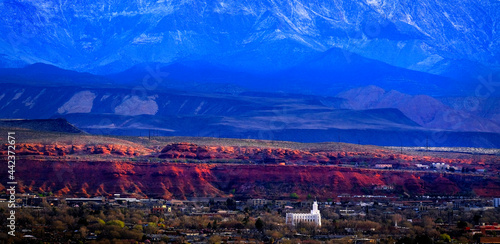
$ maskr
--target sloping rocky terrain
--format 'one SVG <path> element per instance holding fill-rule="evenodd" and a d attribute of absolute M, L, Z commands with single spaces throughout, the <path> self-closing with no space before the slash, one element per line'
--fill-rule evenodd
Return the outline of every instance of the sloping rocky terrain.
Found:
<path fill-rule="evenodd" d="M 339 143 L 311 144 L 249 140 L 202 138 L 152 138 L 124 137 L 120 138 L 96 136 L 46 133 L 40 136 L 38 132 L 23 130 L 18 132 L 20 141 L 16 145 L 17 158 L 16 171 L 20 192 L 43 193 L 51 192 L 57 196 L 110 196 L 117 193 L 127 196 L 186 199 L 192 197 L 239 196 L 247 197 L 285 198 L 296 192 L 302 199 L 309 195 L 325 198 L 336 198 L 341 194 L 369 194 L 398 195 L 406 193 L 412 195 L 460 195 L 497 196 L 500 192 L 500 181 L 498 177 L 498 154 L 475 154 L 451 152 L 428 152 L 406 150 L 402 154 L 395 149 Z M 472 169 L 486 169 L 485 173 L 473 173 L 469 171 L 418 170 L 416 164 L 429 165 L 433 163 L 445 163 L 451 166 Z M 376 164 L 391 164 L 393 169 L 375 169 Z M 2 145 L 2 153 L 5 157 L 6 145 Z M 379 190 L 388 185 L 391 190 Z M 6 172 L 2 172 L 3 180 L 7 177 Z M 0 189 L 5 190 L 5 184 Z"/>

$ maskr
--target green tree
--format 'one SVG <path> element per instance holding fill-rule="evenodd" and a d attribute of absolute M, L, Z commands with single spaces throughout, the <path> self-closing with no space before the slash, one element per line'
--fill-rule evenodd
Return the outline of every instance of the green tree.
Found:
<path fill-rule="evenodd" d="M 462 229 L 466 228 L 468 225 L 468 223 L 464 221 L 459 221 L 457 224 L 457 228 Z"/>
<path fill-rule="evenodd" d="M 447 234 L 445 233 L 440 235 L 440 239 L 445 242 L 451 242 L 451 237 Z"/>
<path fill-rule="evenodd" d="M 299 197 L 297 193 L 291 193 L 290 196 L 290 198 L 294 199 L 298 199 Z"/>
<path fill-rule="evenodd" d="M 475 243 L 479 243 L 481 237 L 483 237 L 482 233 L 477 233 L 475 234 L 474 234 L 472 238 L 475 242 Z"/>
<path fill-rule="evenodd" d="M 208 240 L 210 244 L 217 244 L 221 243 L 222 239 L 220 236 L 216 235 L 212 235 L 209 239 L 210 240 Z"/>
<path fill-rule="evenodd" d="M 413 242 L 412 238 L 408 237 L 402 237 L 404 238 L 400 239 L 395 243 L 398 244 L 412 244 Z"/>
<path fill-rule="evenodd" d="M 158 228 L 155 223 L 149 222 L 151 223 L 148 223 L 144 230 L 145 233 L 150 234 L 156 234 L 158 230 Z"/>
<path fill-rule="evenodd" d="M 108 225 L 113 225 L 118 226 L 122 228 L 126 225 L 125 224 L 123 221 L 117 220 L 111 220 L 106 223 Z"/>
<path fill-rule="evenodd" d="M 259 218 L 258 218 L 255 223 L 255 226 L 257 230 L 262 231 L 264 227 L 264 222 Z"/>
<path fill-rule="evenodd" d="M 235 210 L 236 208 L 236 201 L 234 199 L 228 198 L 226 201 L 226 207 L 230 210 Z"/>
<path fill-rule="evenodd" d="M 414 243 L 427 243 L 432 244 L 433 242 L 432 238 L 426 235 L 417 235 L 419 236 L 415 237 Z"/>
<path fill-rule="evenodd" d="M 474 223 L 475 225 L 479 225 L 480 221 L 482 217 L 481 215 L 477 214 L 475 214 L 473 218 Z"/>

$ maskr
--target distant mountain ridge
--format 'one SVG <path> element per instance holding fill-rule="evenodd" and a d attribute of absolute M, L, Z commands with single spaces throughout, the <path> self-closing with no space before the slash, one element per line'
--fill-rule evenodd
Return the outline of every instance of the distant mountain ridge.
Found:
<path fill-rule="evenodd" d="M 154 89 L 174 88 L 179 90 L 194 89 L 198 86 L 205 84 L 223 84 L 227 86 L 241 86 L 241 91 L 278 92 L 309 95 L 332 96 L 347 89 L 375 84 L 386 89 L 397 89 L 410 94 L 425 94 L 433 96 L 461 96 L 468 95 L 472 84 L 458 84 L 452 89 L 446 89 L 449 83 L 454 81 L 448 78 L 399 68 L 374 60 L 364 58 L 356 54 L 343 52 L 342 50 L 334 48 L 290 69 L 278 72 L 261 73 L 248 71 L 243 71 L 225 66 L 215 65 L 202 61 L 177 62 L 172 64 L 152 63 L 146 63 L 135 66 L 122 72 L 104 76 L 66 70 L 50 65 L 39 63 L 20 68 L 6 68 L 0 69 L 0 82 L 15 82 L 19 84 L 42 85 L 50 85 L 101 87 L 133 87 L 139 85 L 154 85 Z"/>
<path fill-rule="evenodd" d="M 0 5 L 4 18 L 0 21 L 0 30 L 7 35 L 0 36 L 0 63 L 6 67 L 17 67 L 38 62 L 49 63 L 68 69 L 101 73 L 111 73 L 124 70 L 135 64 L 152 62 L 171 63 L 179 59 L 199 60 L 257 70 L 270 69 L 275 71 L 291 68 L 312 55 L 335 47 L 395 66 L 439 74 L 455 73 L 455 64 L 466 63 L 474 77 L 479 73 L 488 72 L 500 64 L 499 23 L 500 2 L 491 0 L 454 1 L 450 0 L 412 2 L 399 0 L 331 1 L 280 0 L 250 1 L 155 1 L 125 2 L 118 4 L 100 0 L 89 3 L 72 3 L 52 1 L 8 1 Z"/>
<path fill-rule="evenodd" d="M 33 85 L 52 86 L 103 86 L 110 85 L 113 81 L 104 77 L 84 72 L 79 72 L 60 68 L 49 64 L 39 63 L 28 65 L 22 68 L 0 68 L 0 83 L 12 83 Z"/>
<path fill-rule="evenodd" d="M 452 96 L 468 95 L 475 84 L 463 83 L 457 83 L 452 89 L 448 89 L 450 83 L 456 82 L 449 78 L 395 67 L 376 60 L 368 59 L 353 53 L 343 51 L 337 48 L 333 48 L 325 52 L 311 57 L 305 61 L 289 69 L 276 72 L 260 72 L 244 71 L 226 66 L 216 65 L 201 61 L 178 62 L 166 65 L 157 63 L 137 65 L 126 71 L 105 76 L 118 84 L 130 84 L 142 82 L 144 78 L 160 73 L 163 84 L 157 84 L 162 86 L 172 86 L 179 89 L 184 89 L 201 84 L 227 84 L 236 85 L 251 91 L 292 93 L 313 95 L 332 96 L 347 89 L 375 84 L 386 89 L 397 89 L 410 94 L 425 94 L 433 96 Z"/>

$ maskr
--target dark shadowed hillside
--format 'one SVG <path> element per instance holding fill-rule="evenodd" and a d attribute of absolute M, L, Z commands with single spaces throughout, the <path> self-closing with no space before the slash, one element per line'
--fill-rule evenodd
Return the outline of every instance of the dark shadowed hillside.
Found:
<path fill-rule="evenodd" d="M 0 122 L 0 127 L 9 128 L 7 127 L 14 128 L 20 128 L 33 130 L 40 131 L 56 132 L 71 133 L 80 134 L 84 133 L 84 132 L 66 121 L 68 120 L 62 119 L 34 119 L 36 120 L 19 119 L 15 120 L 1 119 Z M 11 130 L 15 132 L 15 129 Z"/>

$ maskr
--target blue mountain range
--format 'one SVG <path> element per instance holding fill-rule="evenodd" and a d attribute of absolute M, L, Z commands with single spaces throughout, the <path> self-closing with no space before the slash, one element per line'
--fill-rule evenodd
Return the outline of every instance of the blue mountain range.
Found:
<path fill-rule="evenodd" d="M 0 6 L 3 17 L 0 21 L 0 30 L 5 34 L 0 37 L 0 52 L 3 66 L 12 67 L 41 62 L 55 65 L 67 69 L 100 73 L 111 73 L 125 70 L 136 64 L 153 62 L 170 63 L 180 60 L 203 60 L 211 63 L 261 71 L 274 71 L 290 68 L 319 53 L 337 48 L 399 67 L 436 74 L 451 74 L 458 68 L 464 73 L 471 73 L 488 71 L 500 65 L 499 23 L 500 19 L 500 3 L 495 0 L 471 0 L 465 1 L 437 0 L 426 0 L 417 2 L 398 0 L 324 1 L 285 0 L 243 1 L 187 1 L 181 0 L 161 1 L 113 2 L 96 0 L 91 3 L 78 1 L 4 1 Z M 469 71 L 465 71 L 456 64 L 465 63 Z"/>

